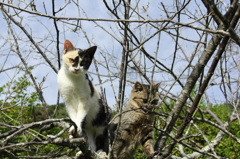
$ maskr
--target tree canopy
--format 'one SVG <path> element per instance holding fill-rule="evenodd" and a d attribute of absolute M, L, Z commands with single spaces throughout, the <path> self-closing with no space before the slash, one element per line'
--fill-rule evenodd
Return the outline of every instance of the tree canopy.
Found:
<path fill-rule="evenodd" d="M 34 1 L 7 1 L 1 0 L 0 5 L 1 9 L 0 18 L 1 25 L 0 42 L 0 107 L 1 111 L 0 130 L 0 158 L 65 158 L 75 155 L 80 148 L 84 153 L 86 158 L 99 158 L 97 154 L 89 149 L 85 137 L 69 139 L 67 132 L 72 123 L 68 117 L 58 91 L 57 84 L 57 73 L 61 65 L 61 55 L 63 51 L 63 42 L 67 39 L 71 40 L 75 46 L 83 49 L 96 44 L 98 49 L 88 75 L 115 113 L 121 112 L 128 100 L 129 91 L 134 82 L 139 81 L 146 83 L 161 83 L 159 95 L 161 99 L 159 107 L 156 111 L 156 120 L 153 126 L 155 133 L 155 150 L 159 153 L 157 158 L 238 158 L 240 146 L 239 84 L 240 80 L 239 51 L 240 46 L 239 29 L 240 4 L 238 0 L 203 0 L 199 1 L 187 0 L 174 0 L 165 2 L 140 0 L 98 1 L 69 0 L 61 1 L 48 1 L 44 0 Z M 140 146 L 134 158 L 146 158 Z"/>

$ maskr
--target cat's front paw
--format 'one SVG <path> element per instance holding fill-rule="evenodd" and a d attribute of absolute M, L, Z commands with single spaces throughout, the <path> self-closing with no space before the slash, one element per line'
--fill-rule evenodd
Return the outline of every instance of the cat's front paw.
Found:
<path fill-rule="evenodd" d="M 79 126 L 77 129 L 77 136 L 79 137 L 83 135 L 82 132 L 82 130 Z"/>
<path fill-rule="evenodd" d="M 156 151 L 152 153 L 151 154 L 148 158 L 149 159 L 158 159 L 159 155 L 160 155 L 162 154 Z"/>
<path fill-rule="evenodd" d="M 107 156 L 106 152 L 100 151 L 101 152 L 97 152 L 98 156 L 100 159 L 104 159 L 108 158 L 108 154 Z"/>
<path fill-rule="evenodd" d="M 77 152 L 76 155 L 77 159 L 79 158 L 83 158 L 84 156 L 84 155 L 81 150 Z"/>
<path fill-rule="evenodd" d="M 82 129 L 78 127 L 77 130 L 77 132 L 74 126 L 71 126 L 69 130 L 69 138 L 79 137 L 82 136 Z"/>
<path fill-rule="evenodd" d="M 73 135 L 75 132 L 75 127 L 73 126 L 71 126 L 68 132 L 70 134 L 68 135 Z"/>

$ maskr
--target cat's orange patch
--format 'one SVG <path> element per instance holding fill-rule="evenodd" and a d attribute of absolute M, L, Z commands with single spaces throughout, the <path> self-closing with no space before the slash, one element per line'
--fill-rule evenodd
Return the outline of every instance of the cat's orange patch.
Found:
<path fill-rule="evenodd" d="M 69 40 L 65 40 L 64 45 L 64 51 L 65 49 L 64 54 L 65 54 L 69 51 L 74 50 L 74 46 L 73 45 Z"/>

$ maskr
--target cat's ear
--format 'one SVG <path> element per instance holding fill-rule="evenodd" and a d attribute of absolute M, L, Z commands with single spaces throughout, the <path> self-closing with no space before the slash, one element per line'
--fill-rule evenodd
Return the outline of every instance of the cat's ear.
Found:
<path fill-rule="evenodd" d="M 64 45 L 64 54 L 65 54 L 69 51 L 75 50 L 74 46 L 73 45 L 69 40 L 65 40 Z"/>
<path fill-rule="evenodd" d="M 154 87 L 157 91 L 159 89 L 160 83 L 158 83 L 154 85 Z"/>
<path fill-rule="evenodd" d="M 92 60 L 93 58 L 97 48 L 97 46 L 93 46 L 91 47 L 86 50 L 86 53 Z"/>
<path fill-rule="evenodd" d="M 136 92 L 144 90 L 143 89 L 143 87 L 141 83 L 140 82 L 136 82 L 133 88 L 133 90 Z"/>

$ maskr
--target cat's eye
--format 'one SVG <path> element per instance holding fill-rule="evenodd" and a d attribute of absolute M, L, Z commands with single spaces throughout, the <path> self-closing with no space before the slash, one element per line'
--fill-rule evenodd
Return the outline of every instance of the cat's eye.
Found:
<path fill-rule="evenodd" d="M 149 101 L 147 99 L 143 99 L 143 103 L 147 103 Z"/>
<path fill-rule="evenodd" d="M 86 65 L 86 61 L 84 60 L 81 61 L 81 66 Z"/>
<path fill-rule="evenodd" d="M 74 63 L 74 59 L 70 58 L 69 57 L 69 62 Z"/>
<path fill-rule="evenodd" d="M 151 104 L 156 105 L 158 104 L 158 100 L 156 99 L 152 101 Z"/>

